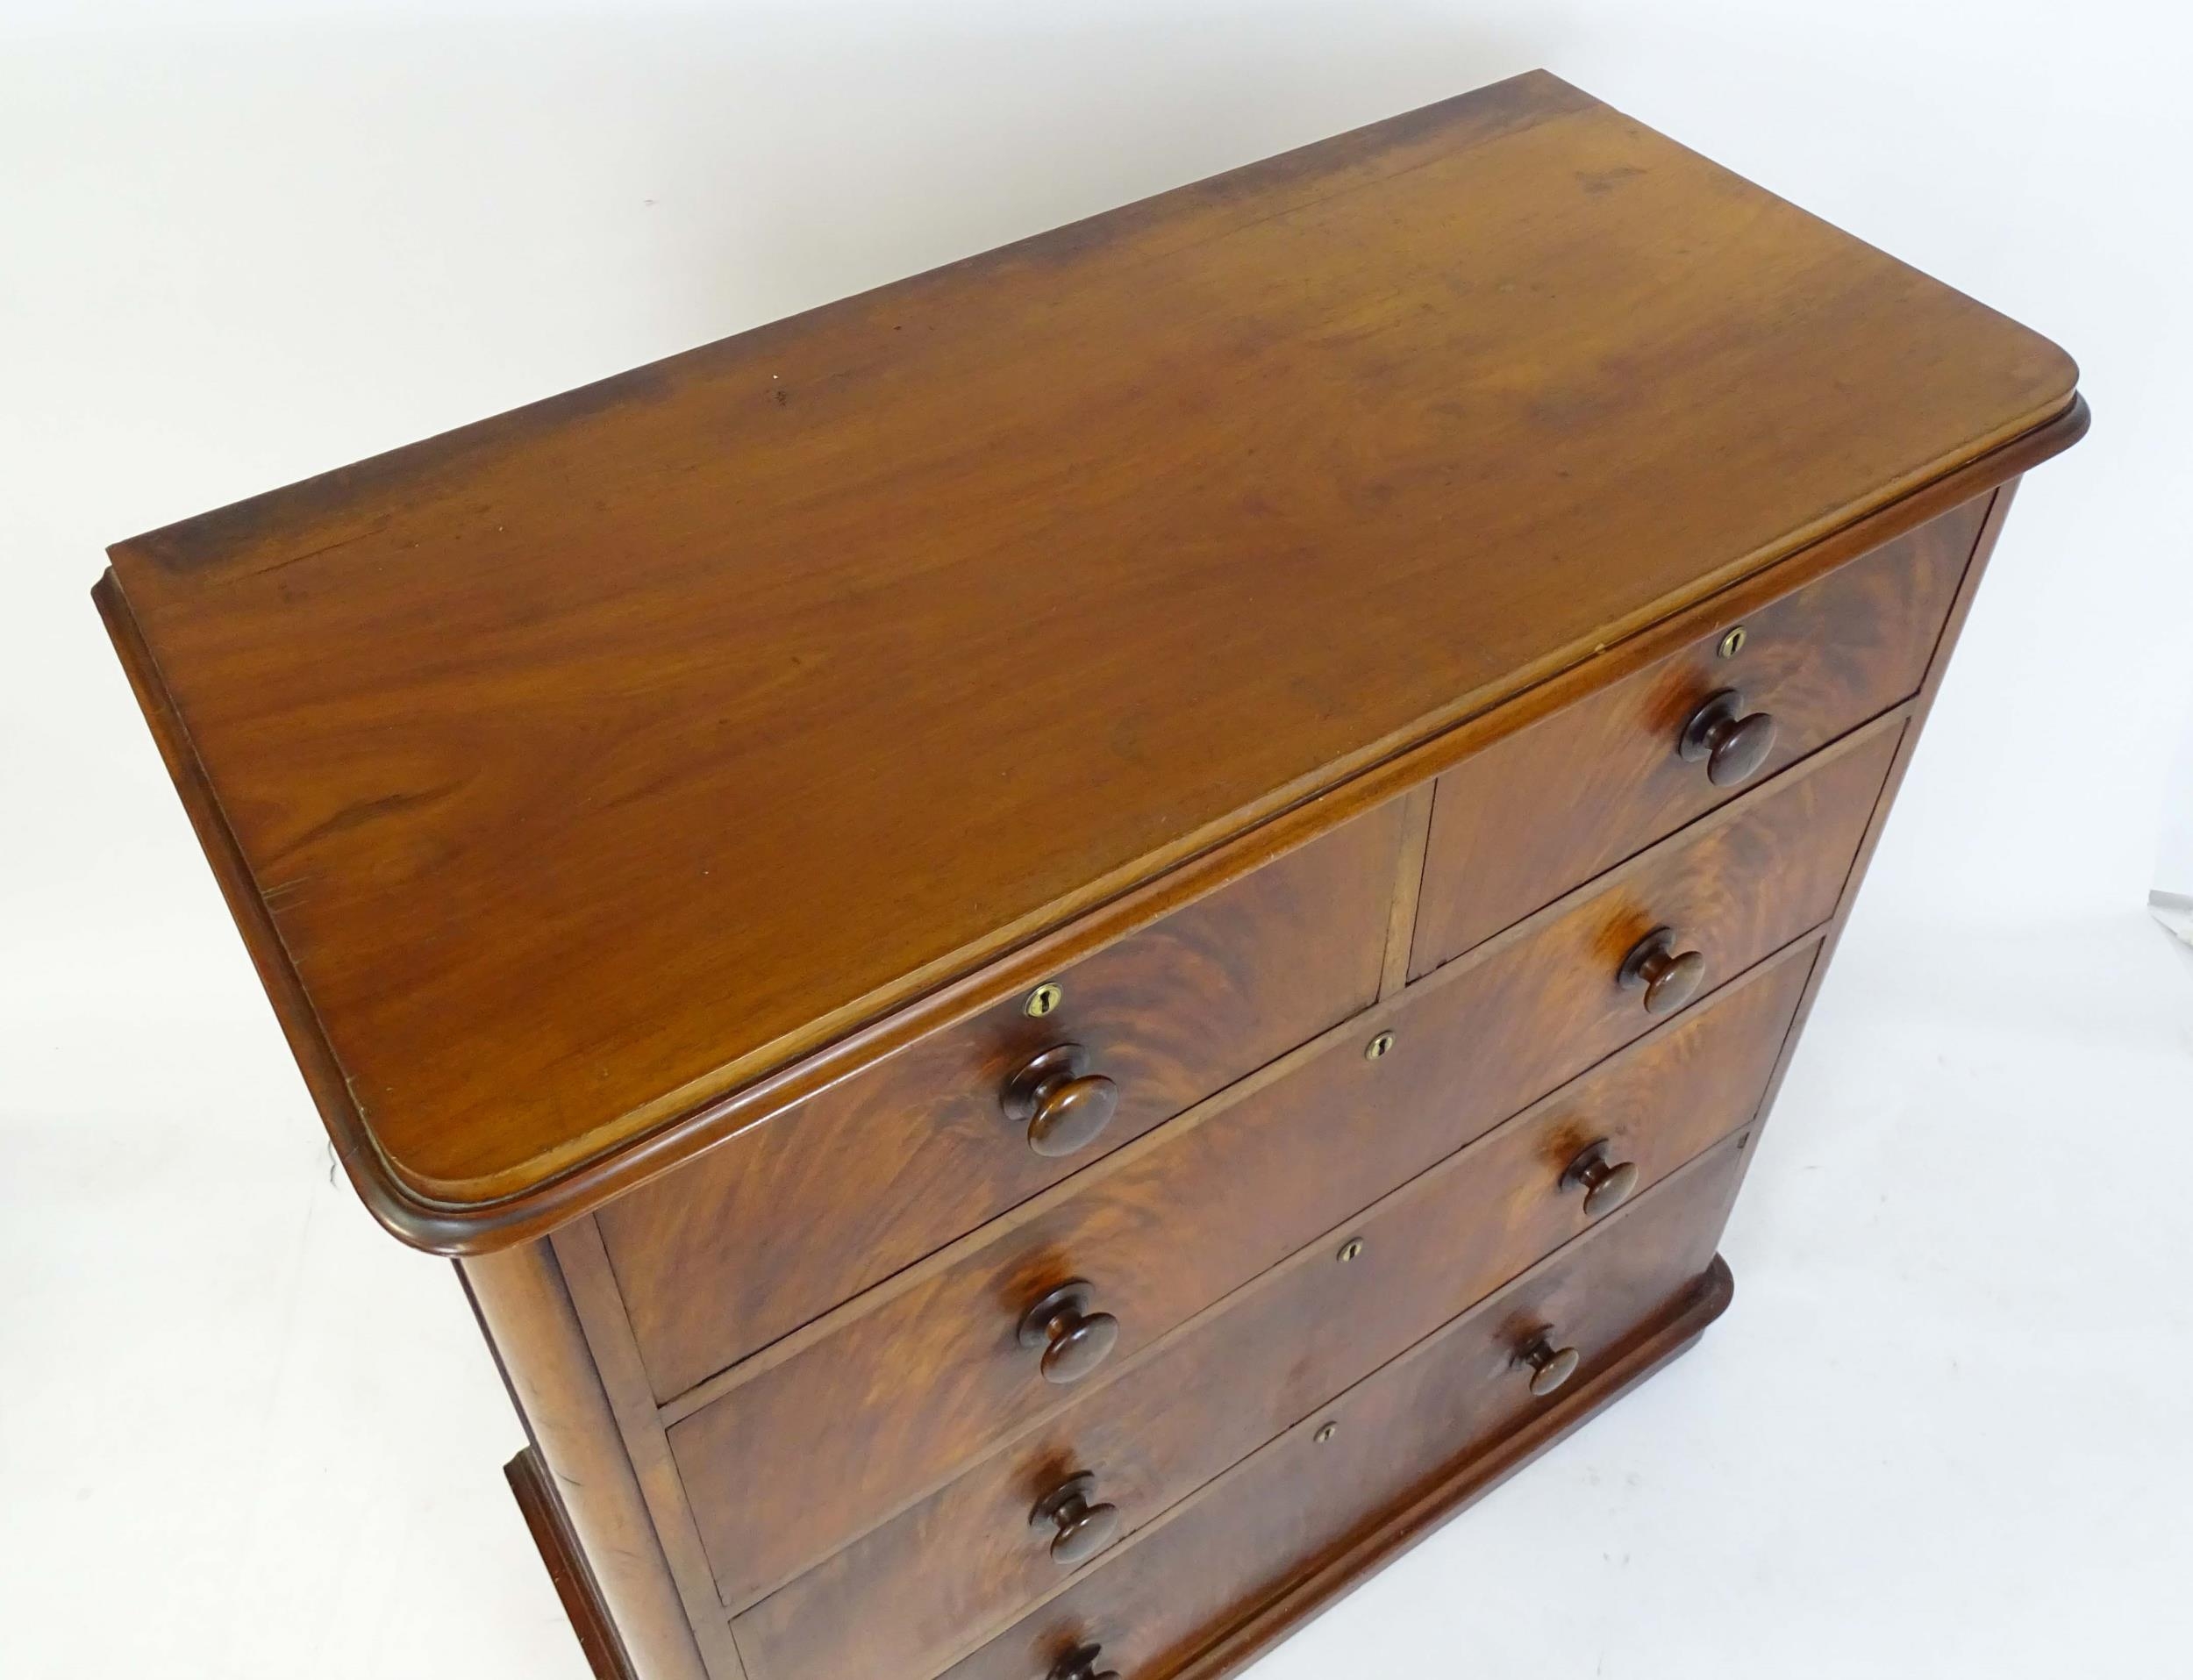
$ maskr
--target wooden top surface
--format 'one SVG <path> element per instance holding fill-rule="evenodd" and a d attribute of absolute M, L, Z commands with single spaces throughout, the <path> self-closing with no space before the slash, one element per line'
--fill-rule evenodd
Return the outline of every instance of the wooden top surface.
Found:
<path fill-rule="evenodd" d="M 1711 164 L 1552 77 L 1536 73 L 752 332 L 116 546 L 110 607 L 232 842 L 265 947 L 346 1088 L 376 1174 L 410 1204 L 461 1208 L 525 1197 L 904 1000 L 2060 414 L 2074 399 L 2075 368 L 2046 340 Z"/>

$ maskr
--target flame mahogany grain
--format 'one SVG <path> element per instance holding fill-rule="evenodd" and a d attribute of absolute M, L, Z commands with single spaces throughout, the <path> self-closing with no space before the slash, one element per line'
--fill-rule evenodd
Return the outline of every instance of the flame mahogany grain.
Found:
<path fill-rule="evenodd" d="M 519 1240 L 784 1104 L 777 1076 L 874 1027 L 1199 856 L 1232 845 L 1810 545 L 1838 543 L 1924 488 L 1970 469 L 1966 500 L 2076 429 L 2074 367 L 2056 347 L 1541 73 L 1528 75 L 818 310 L 115 546 L 101 601 L 221 857 L 233 901 L 348 1167 L 381 1218 L 416 1242 L 454 1251 Z"/>
<path fill-rule="evenodd" d="M 1532 1397 L 1516 1351 L 1542 1330 L 1583 1354 L 1580 1390 L 1686 1310 L 1711 1280 L 1715 1245 L 1739 1181 L 1747 1134 L 1738 1135 L 1328 1405 L 1214 1482 L 991 1642 L 946 1670 L 946 1680 L 1033 1680 L 1075 1644 L 1101 1643 L 1107 1662 L 1134 1680 L 1171 1673 L 1319 1560 L 1414 1498 L 1461 1475 L 1561 1400 Z"/>
<path fill-rule="evenodd" d="M 460 1265 L 533 1443 L 511 1478 L 597 1670 L 653 1680 L 1011 1680 L 1082 1674 L 1217 1680 L 1690 1342 L 1730 1299 L 1714 1244 L 2021 474 L 2083 434 L 2075 368 L 2055 346 L 1539 73 L 1291 153 L 117 545 L 93 597 L 343 1163 L 375 1218 Z"/>
<path fill-rule="evenodd" d="M 1015 1333 L 1027 1305 L 1068 1280 L 1089 1279 L 1094 1307 L 1118 1319 L 1116 1361 L 1131 1356 L 1316 1235 L 1654 1025 L 1614 972 L 1643 927 L 1672 921 L 1706 953 L 1713 984 L 1740 972 L 1831 915 L 1902 728 L 1891 719 L 1758 788 L 1714 823 L 1679 836 L 1454 976 L 1397 999 L 1376 1020 L 1397 1034 L 1394 1052 L 1371 1062 L 1356 1032 L 1242 1100 L 1152 1135 L 856 1316 L 746 1376 L 668 1431 L 725 1604 L 741 1608 L 918 1498 L 1006 1433 L 1065 1403 Z M 827 1476 L 772 1444 L 820 1436 L 841 1448 Z"/>
<path fill-rule="evenodd" d="M 1581 1193 L 1561 1183 L 1567 1165 L 1587 1143 L 1607 1139 L 1647 1188 L 1751 1119 L 1817 949 L 1810 940 L 1790 948 L 1398 1190 L 1243 1290 L 1135 1366 L 744 1613 L 733 1626 L 753 1680 L 920 1671 L 964 1648 L 970 1631 L 996 1626 L 1064 1578 L 1026 1520 L 1032 1500 L 1064 1474 L 1088 1468 L 1122 1516 L 1114 1543 L 1554 1249 L 1593 1226 Z M 1362 1245 L 1354 1260 L 1337 1260 L 1344 1242 Z"/>
<path fill-rule="evenodd" d="M 1731 626 L 1715 626 L 1681 650 L 1477 753 L 1439 779 L 1411 970 L 1418 976 L 1742 790 L 1711 783 L 1704 765 L 1684 761 L 1675 750 L 1686 718 L 1712 692 L 1738 687 L 1748 709 L 1770 712 L 1775 726 L 1773 748 L 1748 786 L 1918 691 L 1988 504 L 1983 497 L 1744 617 L 1741 650 L 1725 658 L 1717 649 Z"/>
<path fill-rule="evenodd" d="M 1019 994 L 715 1149 L 691 1166 L 605 1208 L 599 1221 L 658 1398 L 665 1400 L 1137 1137 L 1164 1119 L 1366 1006 L 1377 997 L 1400 834 L 1397 805 L 1389 804 L 1056 975 L 1064 999 L 1054 1013 L 1031 1019 Z M 1076 1042 L 1118 1087 L 1119 1106 L 1106 1131 L 1085 1151 L 1056 1160 L 1036 1155 L 999 1106 L 1009 1075 L 1039 1049 Z M 756 1236 L 766 1242 L 767 1264 L 755 1264 Z"/>

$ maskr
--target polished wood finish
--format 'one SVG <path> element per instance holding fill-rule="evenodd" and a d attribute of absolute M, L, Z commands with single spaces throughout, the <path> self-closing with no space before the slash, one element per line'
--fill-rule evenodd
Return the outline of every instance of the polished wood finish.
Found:
<path fill-rule="evenodd" d="M 141 709 L 353 1186 L 374 1217 L 402 1240 L 432 1251 L 463 1255 L 532 1238 L 906 1047 L 936 1029 L 1042 983 L 1048 974 L 1256 869 L 1277 856 L 1583 697 L 1653 662 L 1716 623 L 1726 623 L 2057 455 L 2085 436 L 2092 417 L 2082 397 L 2055 417 L 1812 541 L 1788 560 L 1595 650 L 1590 659 L 1561 668 L 1512 699 L 1472 714 L 1454 727 L 1381 760 L 1320 797 L 1289 806 L 1257 826 L 1220 842 L 883 1017 L 631 1144 L 540 1185 L 523 1197 L 482 1206 L 424 1201 L 408 1193 L 381 1169 L 329 1047 L 321 1034 L 231 830 L 111 573 L 93 588 L 93 599 Z"/>
<path fill-rule="evenodd" d="M 1454 1147 L 1651 1028 L 1655 1019 L 1618 979 L 1625 954 L 1653 927 L 1678 925 L 1705 958 L 1704 983 L 1716 986 L 1826 919 L 1833 911 L 1860 836 L 1870 817 L 1902 720 L 1891 716 L 1747 792 L 1744 797 L 1566 897 L 1369 1012 L 1366 1023 L 1395 1033 L 1395 1050 L 1376 1064 L 1376 1148 L 1391 1159 L 1431 1160 L 1412 1140 L 1419 1125 Z"/>
<path fill-rule="evenodd" d="M 999 1104 L 1008 1119 L 1025 1126 L 1028 1146 L 1037 1155 L 1056 1159 L 1082 1153 L 1107 1129 L 1118 1108 L 1118 1085 L 1110 1076 L 1093 1071 L 1085 1046 L 1061 1043 L 1037 1053 L 1008 1079 Z"/>
<path fill-rule="evenodd" d="M 1337 1043 L 1290 1075 L 1195 1125 L 1172 1128 L 1073 1193 L 1000 1222 L 994 1235 L 814 1339 L 787 1347 L 669 1431 L 726 1602 L 739 1606 L 814 1562 L 939 1480 L 1004 1431 L 1059 1404 L 1058 1386 L 1152 1341 L 1388 1188 L 1647 1029 L 1653 1018 L 1618 987 L 1614 974 L 1642 919 L 1661 914 L 1696 929 L 1718 976 L 1738 972 L 1825 919 L 1833 908 L 1897 737 L 1879 728 L 1762 786 L 1715 824 L 1656 854 L 1465 974 L 1379 1019 L 1396 1034 L 1394 1052 L 1375 1061 Z M 767 1444 L 819 1431 L 863 1448 L 821 1487 L 801 1460 L 772 1455 Z M 1051 1292 L 1080 1281 L 1070 1312 L 1054 1314 Z M 1341 1151 L 1325 1140 L 1351 1122 L 1367 1133 Z"/>
<path fill-rule="evenodd" d="M 1585 1212 L 1594 1215 L 1612 1210 L 1628 1199 L 1641 1182 L 1639 1169 L 1634 1161 L 1611 1159 L 1615 1148 L 1611 1139 L 1595 1139 L 1571 1162 L 1560 1181 L 1564 1189 L 1574 1188 L 1582 1194 Z"/>
<path fill-rule="evenodd" d="M 662 1418 L 654 1403 L 594 1220 L 582 1219 L 561 1227 L 546 1240 L 574 1307 L 579 1316 L 604 1393 L 676 1591 L 711 1674 L 743 1680 L 745 1670 L 729 1631 L 720 1619 L 720 1605 L 685 1490 L 669 1448 Z"/>
<path fill-rule="evenodd" d="M 1715 1242 L 2020 475 L 2087 425 L 2061 351 L 1544 75 L 1526 76 L 123 544 L 94 597 L 346 1169 L 375 1216 L 411 1243 L 455 1255 L 532 1440 L 510 1476 L 591 1663 L 622 1680 L 1214 1680 L 1689 1343 L 1729 1299 Z"/>
<path fill-rule="evenodd" d="M 1696 949 L 1678 949 L 1675 931 L 1663 926 L 1644 935 L 1625 956 L 1617 973 L 1618 983 L 1625 990 L 1638 991 L 1647 1013 L 1656 1016 L 1669 1014 L 1682 1007 L 1697 993 L 1707 970 L 1706 958 Z"/>
<path fill-rule="evenodd" d="M 789 1115 L 729 1140 L 683 1172 L 605 1208 L 599 1221 L 657 1397 L 667 1400 L 1027 1197 L 1370 1004 L 1379 994 L 1385 911 L 1401 839 L 1397 805 L 1376 809 L 1254 875 L 1049 977 L 1060 1001 L 1034 1016 L 1025 991 L 811 1099 Z M 1031 1150 L 1008 1097 L 1021 1069 L 1059 1044 L 1077 1044 L 1118 1092 L 1110 1126 L 1079 1154 L 1060 1159 Z"/>
<path fill-rule="evenodd" d="M 1510 1357 L 1510 1366 L 1525 1375 L 1529 1392 L 1534 1397 L 1544 1398 L 1559 1390 L 1575 1376 L 1583 1360 L 1581 1351 L 1572 1345 L 1556 1346 L 1554 1334 L 1540 1331 L 1521 1340 Z"/>
<path fill-rule="evenodd" d="M 1395 1505 L 1297 1573 L 1280 1592 L 1261 1601 L 1246 1618 L 1175 1665 L 1167 1680 L 1223 1680 L 1239 1672 L 1297 1627 L 1430 1535 L 1640 1383 L 1694 1348 L 1704 1331 L 1726 1311 L 1733 1298 L 1733 1281 L 1726 1263 L 1717 1256 L 1703 1281 L 1661 1322 L 1645 1329 L 1590 1375 L 1575 1382 L 1487 1448 L 1404 1502 Z"/>
<path fill-rule="evenodd" d="M 1064 1590 L 997 1639 L 946 1670 L 948 1680 L 1029 1680 L 1075 1646 L 1094 1641 L 1127 1680 L 1168 1673 L 1394 1506 L 1461 1471 L 1546 1405 L 1520 1354 L 1545 1336 L 1579 1349 L 1579 1369 L 1597 1375 L 1685 1309 L 1705 1280 L 1740 1162 L 1741 1136 L 1723 1146 L 1398 1360 L 1323 1406 Z"/>
<path fill-rule="evenodd" d="M 1739 786 L 1755 774 L 1768 759 L 1778 738 L 1778 726 L 1770 712 L 1748 711 L 1742 694 L 1734 689 L 1723 689 L 1710 696 L 1687 719 L 1678 742 L 1678 755 L 1687 761 L 1704 765 L 1709 783 L 1718 788 Z M 1740 647 L 1740 643 L 1731 643 L 1732 651 Z"/>
<path fill-rule="evenodd" d="M 1062 1655 L 1049 1671 L 1047 1680 L 1122 1680 L 1118 1672 L 1102 1664 L 1103 1648 L 1096 1644 L 1087 1644 L 1075 1647 Z"/>
<path fill-rule="evenodd" d="M 718 1643 L 711 1630 L 689 1620 L 562 1276 L 546 1244 L 535 1243 L 461 1262 L 460 1274 L 543 1469 L 551 1479 L 564 1520 L 588 1562 L 596 1596 L 637 1680 L 744 1680 L 734 1667 L 704 1664 L 697 1638 Z"/>
<path fill-rule="evenodd" d="M 1068 1569 L 1078 1567 L 1108 1547 L 1118 1532 L 1119 1515 L 1118 1506 L 1098 1501 L 1099 1478 L 1091 1472 L 1075 1473 L 1039 1499 L 1031 1513 L 1030 1526 L 1046 1537 L 1046 1550 L 1054 1564 Z"/>
<path fill-rule="evenodd" d="M 1986 507 L 1982 497 L 1775 600 L 1705 621 L 1684 646 L 1475 754 L 1439 779 L 1411 972 L 1425 973 L 1584 880 L 1727 801 L 1737 787 L 1716 784 L 1680 747 L 1709 697 L 1735 689 L 1753 716 L 1772 716 L 1769 747 L 1743 782 L 1793 761 L 1916 692 L 1924 678 Z"/>
<path fill-rule="evenodd" d="M 385 1219 L 437 1246 L 521 1230 L 575 1174 L 605 1190 L 658 1129 L 721 1135 L 718 1100 L 1052 927 L 1489 708 L 2072 411 L 2075 370 L 2054 347 L 1544 75 L 1532 75 L 115 546 L 108 594 L 244 868 L 260 961 L 285 969 L 290 1027 L 343 1074 L 314 1090 Z M 1032 668 L 1027 626 L 1062 626 Z M 1723 399 L 1668 404 L 1674 381 Z"/>
<path fill-rule="evenodd" d="M 626 1658 L 614 1624 L 551 1480 L 534 1449 L 528 1447 L 505 1465 L 505 1477 L 596 1680 L 639 1680 Z"/>
<path fill-rule="evenodd" d="M 1120 1340 L 1118 1319 L 1096 1307 L 1096 1290 L 1087 1280 L 1075 1278 L 1046 1291 L 1022 1315 L 1016 1337 L 1020 1348 L 1038 1353 L 1037 1368 L 1046 1381 L 1059 1387 L 1082 1382 L 1110 1357 Z"/>
<path fill-rule="evenodd" d="M 1812 961 L 1815 943 L 1803 940 L 1324 1236 L 1086 1396 L 747 1611 L 733 1626 L 754 1680 L 923 1670 L 974 1631 L 995 1627 L 1060 1583 L 1061 1570 L 1025 1520 L 1029 1500 L 1063 1474 L 1090 1469 L 1119 1514 L 1116 1538 L 1134 1533 L 1203 1483 L 1605 1215 L 1564 1180 L 1582 1138 L 1615 1146 L 1649 1187 L 1750 1119 Z M 1217 1406 L 1183 1405 L 1197 1394 L 1224 1397 Z"/>
<path fill-rule="evenodd" d="M 1896 796 L 1918 742 L 1920 729 L 1932 709 L 1987 567 L 2022 479 L 2013 477 L 1989 496 L 1969 563 L 1921 691 L 1911 708 L 1911 722 L 1891 764 L 1881 798 L 1865 833 L 1822 946 L 1822 954 L 1799 1004 L 1797 1019 L 1786 1038 L 1762 1107 L 1770 1108 L 1785 1076 L 1832 955 L 1847 927 L 1850 911 L 1889 816 Z"/>

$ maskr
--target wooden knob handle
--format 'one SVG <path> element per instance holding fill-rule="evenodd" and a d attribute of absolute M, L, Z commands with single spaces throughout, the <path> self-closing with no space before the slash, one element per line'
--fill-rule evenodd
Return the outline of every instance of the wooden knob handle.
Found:
<path fill-rule="evenodd" d="M 1760 769 L 1772 751 L 1776 737 L 1776 724 L 1772 715 L 1762 711 L 1744 715 L 1741 692 L 1726 688 L 1709 697 L 1687 719 L 1677 748 L 1685 761 L 1706 762 L 1709 782 L 1717 786 L 1733 786 L 1745 782 Z"/>
<path fill-rule="evenodd" d="M 1562 1188 L 1581 1188 L 1584 1192 L 1584 1209 L 1588 1215 L 1598 1215 L 1618 1207 L 1633 1193 L 1639 1178 L 1639 1169 L 1634 1162 L 1611 1161 L 1611 1142 L 1604 1139 L 1591 1144 L 1569 1164 L 1561 1181 Z"/>
<path fill-rule="evenodd" d="M 1093 1473 L 1082 1472 L 1068 1477 L 1040 1499 L 1031 1512 L 1030 1526 L 1039 1530 L 1048 1528 L 1054 1531 L 1048 1549 L 1053 1559 L 1065 1567 L 1074 1568 L 1087 1561 L 1108 1546 L 1117 1532 L 1119 1513 L 1113 1505 L 1096 1503 L 1096 1478 Z"/>
<path fill-rule="evenodd" d="M 1547 1333 L 1541 1333 L 1517 1351 L 1514 1364 L 1531 1372 L 1529 1385 L 1532 1395 L 1542 1397 L 1554 1393 L 1569 1381 L 1582 1362 L 1582 1355 L 1574 1347 L 1555 1349 Z"/>
<path fill-rule="evenodd" d="M 1093 1289 L 1085 1280 L 1075 1280 L 1049 1291 L 1027 1310 L 1018 1326 L 1018 1340 L 1023 1348 L 1042 1348 L 1041 1370 L 1045 1379 L 1057 1385 L 1072 1384 L 1087 1376 L 1104 1361 L 1118 1340 L 1119 1322 L 1111 1314 L 1089 1311 Z"/>
<path fill-rule="evenodd" d="M 1697 950 L 1676 952 L 1673 930 L 1664 926 L 1654 929 L 1630 950 L 1618 973 L 1618 983 L 1626 990 L 1641 990 L 1647 1012 L 1657 1017 L 1679 1010 L 1696 995 L 1705 975 L 1705 959 Z"/>
<path fill-rule="evenodd" d="M 1061 1044 L 1042 1051 L 1011 1076 L 1001 1094 L 1001 1106 L 1008 1119 L 1026 1125 L 1029 1147 L 1040 1156 L 1057 1157 L 1075 1154 L 1092 1142 L 1110 1124 L 1118 1105 L 1118 1088 L 1112 1080 L 1089 1072 L 1089 1054 L 1079 1044 Z"/>
<path fill-rule="evenodd" d="M 1102 1653 L 1101 1646 L 1092 1643 L 1068 1652 L 1049 1671 L 1046 1680 L 1121 1680 L 1117 1671 L 1097 1667 Z"/>

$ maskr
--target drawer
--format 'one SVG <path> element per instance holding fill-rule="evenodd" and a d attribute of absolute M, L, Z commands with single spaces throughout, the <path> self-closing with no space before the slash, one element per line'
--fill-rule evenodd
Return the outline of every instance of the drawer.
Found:
<path fill-rule="evenodd" d="M 1818 949 L 1810 940 L 1783 952 L 1398 1190 L 1182 1331 L 1111 1381 L 749 1610 L 733 1626 L 750 1680 L 832 1680 L 846 1675 L 928 1675 L 1088 1562 L 1087 1544 L 1109 1548 L 1551 1251 L 1609 1215 L 1625 1181 L 1635 1197 L 1752 1119 Z M 1084 1474 L 1095 1479 L 1082 1503 L 1109 1509 L 1062 1541 L 1060 1523 L 1033 1520 L 1043 1499 Z M 1589 1192 L 1568 1170 L 1597 1144 L 1608 1174 Z"/>
<path fill-rule="evenodd" d="M 1582 1356 L 1570 1384 L 1582 1383 L 1689 1304 L 1703 1280 L 1739 1180 L 1747 1134 L 1739 1134 L 1325 1407 L 1211 1484 L 1200 1496 L 946 1673 L 949 1680 L 1043 1680 L 1068 1652 L 1093 1643 L 1124 1680 L 1154 1680 L 1171 1673 L 1334 1548 L 1394 1507 L 1457 1473 L 1554 1401 L 1534 1393 L 1518 1353 L 1535 1341 Z M 898 1680 L 901 1669 L 870 1669 L 877 1680 Z M 906 1680 L 926 1680 L 918 1664 L 903 1670 Z"/>
<path fill-rule="evenodd" d="M 1742 783 L 1757 782 L 1917 691 L 1975 545 L 1987 502 L 1984 498 L 1954 511 L 1745 617 L 1740 649 L 1725 656 L 1724 641 L 1737 626 L 1720 625 L 1691 646 L 1491 745 L 1439 778 L 1409 972 L 1419 976 L 1731 797 Z M 1771 718 L 1771 745 L 1746 776 L 1747 739 L 1733 740 L 1718 761 L 1687 760 L 1678 749 L 1687 723 L 1711 697 L 1732 689 L 1742 698 L 1737 719 Z M 1765 724 L 1750 724 L 1751 741 L 1766 739 Z"/>
<path fill-rule="evenodd" d="M 668 1432 L 725 1604 L 739 1610 L 929 1491 L 989 1445 L 1065 1404 L 1068 1388 L 1044 1377 L 1045 1343 L 1023 1344 L 1020 1329 L 1036 1302 L 1076 1280 L 1089 1286 L 1062 1323 L 1079 1351 L 1115 1337 L 1099 1370 L 1114 1367 L 1316 1236 L 1651 1027 L 1654 1018 L 1615 978 L 1626 950 L 1664 923 L 1699 952 L 1709 987 L 1782 947 L 1831 914 L 1895 747 L 1896 729 L 1881 727 L 1757 790 L 1750 798 L 1613 875 L 1606 884 L 1295 1059 L 1277 1076 L 1187 1117 L 973 1237 L 801 1343 L 774 1350 Z M 825 1470 L 783 1451 L 784 1443 L 820 1439 L 849 1444 Z M 1379 1027 L 1394 1033 L 1390 1053 L 1368 1060 L 1365 1043 Z"/>
<path fill-rule="evenodd" d="M 598 1222 L 656 1398 L 668 1400 L 1371 1003 L 1378 990 L 1400 847 L 1399 807 L 1376 810 L 1060 973 L 1056 1008 L 1032 1017 L 1032 995 L 999 1004 L 716 1148 L 694 1163 L 611 1205 Z M 1087 1052 L 1087 1070 L 1111 1081 L 1117 1106 L 1101 1134 L 1071 1155 L 1039 1155 L 1000 1102 L 1010 1080 L 1040 1054 L 1077 1044 Z"/>

